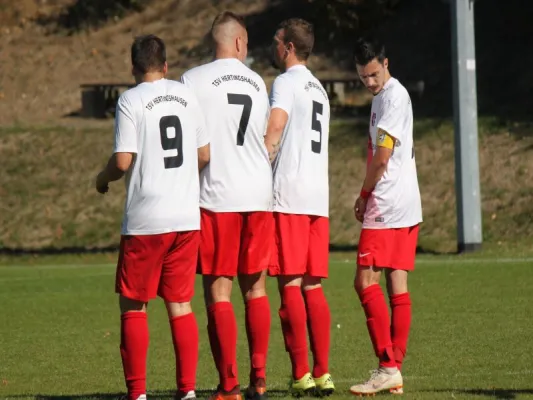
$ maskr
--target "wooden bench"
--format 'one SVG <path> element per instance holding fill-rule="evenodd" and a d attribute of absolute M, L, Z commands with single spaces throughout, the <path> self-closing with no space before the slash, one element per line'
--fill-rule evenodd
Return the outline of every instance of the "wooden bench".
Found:
<path fill-rule="evenodd" d="M 344 104 L 346 99 L 345 96 L 347 91 L 353 90 L 360 87 L 362 85 L 361 81 L 357 78 L 333 78 L 329 79 L 319 79 L 327 93 L 330 100 L 332 102 Z"/>
<path fill-rule="evenodd" d="M 81 84 L 81 91 L 82 105 L 81 112 L 81 116 L 85 118 L 104 118 L 109 114 L 114 115 L 117 101 L 122 91 L 134 87 L 135 83 L 96 83 L 92 84 Z M 362 82 L 357 78 L 354 77 L 350 78 L 337 78 L 319 79 L 324 87 L 333 105 L 344 105 L 346 102 L 346 93 L 353 90 L 362 88 Z M 421 97 L 424 91 L 424 81 L 419 81 L 406 84 L 407 90 Z"/>
<path fill-rule="evenodd" d="M 92 84 L 84 84 L 80 85 L 81 91 L 81 99 L 82 103 L 81 112 L 81 116 L 87 118 L 104 118 L 109 114 L 114 114 L 117 102 L 121 92 L 135 86 L 135 83 L 96 83 Z"/>

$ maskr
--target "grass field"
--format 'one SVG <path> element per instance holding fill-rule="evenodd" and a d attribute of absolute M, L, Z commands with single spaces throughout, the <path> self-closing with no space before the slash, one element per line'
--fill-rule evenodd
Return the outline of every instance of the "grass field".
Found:
<path fill-rule="evenodd" d="M 488 398 L 505 399 L 533 398 L 533 368 L 531 363 L 533 330 L 531 322 L 533 276 L 531 272 L 532 258 L 477 258 L 420 256 L 410 282 L 414 311 L 412 334 L 404 368 L 406 399 Z M 118 307 L 113 290 L 114 256 L 88 256 L 81 260 L 56 258 L 32 264 L 28 259 L 4 259 L 0 268 L 0 301 L 3 306 L 0 328 L 0 398 L 35 399 L 109 399 L 117 397 L 124 389 L 119 350 L 119 330 Z M 331 369 L 338 391 L 333 398 L 349 398 L 348 389 L 351 384 L 366 378 L 375 363 L 362 312 L 352 288 L 354 254 L 334 254 L 331 261 L 331 277 L 325 285 L 332 312 Z M 166 315 L 161 301 L 157 299 L 149 309 L 151 343 L 148 363 L 148 384 L 151 397 L 170 398 L 174 387 L 173 352 Z M 285 397 L 290 370 L 288 357 L 284 350 L 277 311 L 279 301 L 274 281 L 269 281 L 273 319 L 268 366 L 268 382 L 272 397 Z M 201 341 L 198 386 L 203 398 L 216 386 L 216 375 L 208 345 L 205 313 L 198 295 L 194 305 L 200 325 Z M 238 355 L 240 377 L 245 385 L 248 367 L 246 340 L 243 324 L 243 306 L 236 292 L 234 302 L 239 323 Z M 197 294 L 202 294 L 198 283 Z"/>

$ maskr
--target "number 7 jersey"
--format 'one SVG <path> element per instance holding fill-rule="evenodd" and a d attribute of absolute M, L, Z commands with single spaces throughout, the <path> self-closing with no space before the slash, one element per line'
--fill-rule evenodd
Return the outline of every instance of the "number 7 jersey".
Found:
<path fill-rule="evenodd" d="M 187 71 L 182 77 L 182 82 L 193 90 L 198 98 L 205 116 L 207 129 L 210 135 L 211 161 L 201 174 L 200 207 L 215 212 L 239 212 L 270 211 L 272 202 L 272 170 L 264 141 L 269 112 L 268 94 L 263 79 L 237 59 L 227 58 L 214 61 Z"/>
<path fill-rule="evenodd" d="M 329 100 L 326 92 L 318 79 L 304 65 L 297 65 L 290 68 L 284 73 L 277 77 L 273 83 L 270 100 L 272 109 L 279 108 L 288 113 L 288 120 L 282 135 L 279 152 L 274 162 L 274 211 L 291 214 L 301 214 L 328 217 L 329 213 L 328 147 L 330 114 Z"/>

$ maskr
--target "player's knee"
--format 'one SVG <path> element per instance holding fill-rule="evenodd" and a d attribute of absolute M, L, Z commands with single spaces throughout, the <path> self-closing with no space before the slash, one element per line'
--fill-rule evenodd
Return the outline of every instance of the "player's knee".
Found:
<path fill-rule="evenodd" d="M 304 276 L 302 285 L 304 290 L 312 290 L 321 287 L 321 281 L 322 279 L 318 277 Z"/>
<path fill-rule="evenodd" d="M 244 274 L 239 276 L 239 283 L 243 297 L 245 301 L 261 297 L 266 296 L 266 271 L 255 274 L 245 275 Z"/>
<path fill-rule="evenodd" d="M 264 287 L 253 287 L 248 290 L 244 293 L 243 294 L 245 301 L 248 301 L 257 298 L 263 297 L 267 295 L 266 290 L 267 289 L 263 286 Z"/>
<path fill-rule="evenodd" d="M 391 295 L 401 294 L 409 291 L 408 290 L 407 279 L 408 275 L 407 271 L 399 270 L 388 270 L 386 275 L 387 283 L 387 290 L 390 296 Z"/>
<path fill-rule="evenodd" d="M 302 285 L 303 277 L 301 276 L 279 276 L 278 279 L 278 288 L 280 293 L 282 294 L 284 290 L 285 287 L 295 286 L 297 287 L 301 287 Z"/>
<path fill-rule="evenodd" d="M 167 311 L 169 316 L 169 318 L 178 317 L 192 313 L 192 308 L 190 302 L 179 303 L 173 302 L 166 302 Z"/>
<path fill-rule="evenodd" d="M 203 284 L 204 286 L 204 294 L 206 305 L 209 305 L 218 302 L 227 302 L 231 301 L 232 283 L 232 278 L 228 277 L 216 276 L 204 276 Z"/>
<path fill-rule="evenodd" d="M 128 312 L 135 311 L 146 312 L 147 303 L 137 300 L 127 298 L 121 295 L 120 295 L 119 299 L 119 303 L 121 314 Z"/>
<path fill-rule="evenodd" d="M 362 270 L 358 269 L 356 276 L 354 280 L 354 288 L 356 292 L 360 295 L 367 288 L 371 286 L 379 283 L 380 273 L 374 273 L 369 269 Z"/>

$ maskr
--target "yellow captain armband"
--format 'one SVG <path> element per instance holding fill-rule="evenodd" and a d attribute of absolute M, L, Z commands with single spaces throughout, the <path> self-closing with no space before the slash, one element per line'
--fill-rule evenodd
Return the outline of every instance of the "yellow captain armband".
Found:
<path fill-rule="evenodd" d="M 381 129 L 378 129 L 377 140 L 377 146 L 383 147 L 388 149 L 393 150 L 395 145 L 395 140 L 390 134 L 385 131 Z"/>

